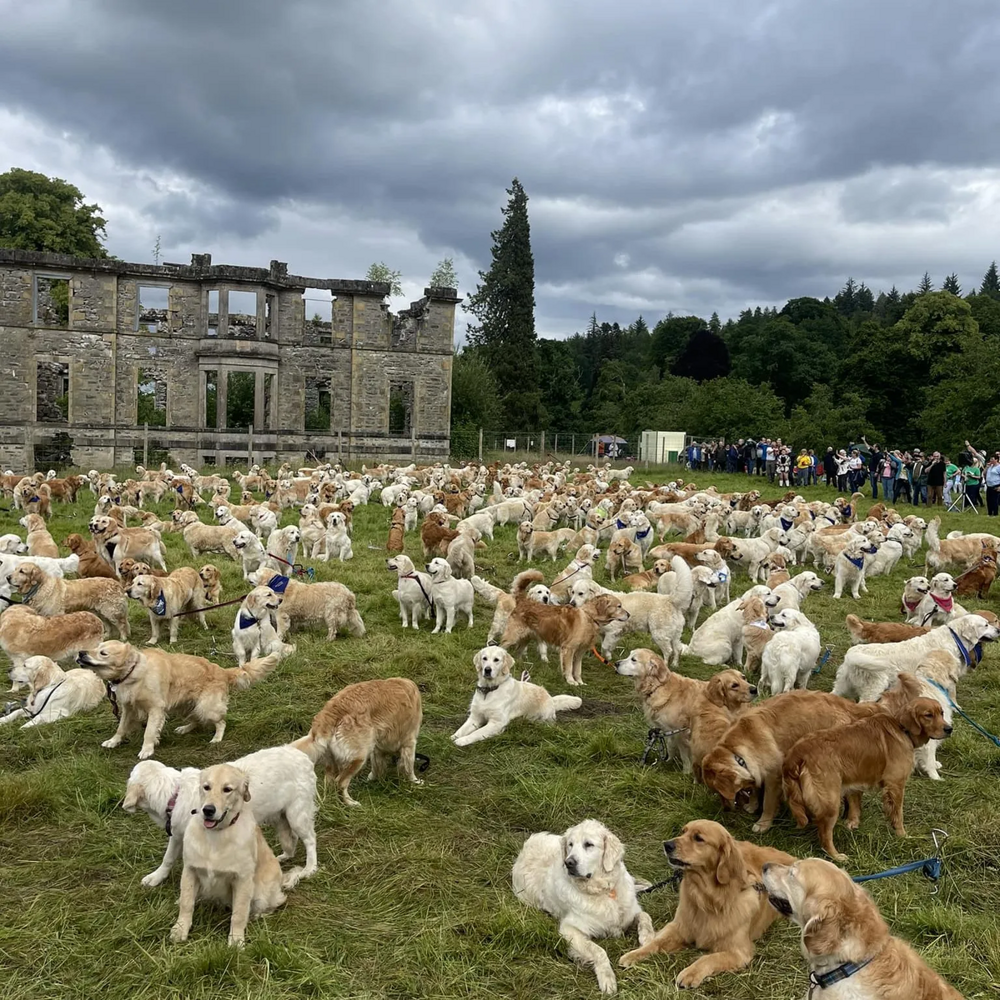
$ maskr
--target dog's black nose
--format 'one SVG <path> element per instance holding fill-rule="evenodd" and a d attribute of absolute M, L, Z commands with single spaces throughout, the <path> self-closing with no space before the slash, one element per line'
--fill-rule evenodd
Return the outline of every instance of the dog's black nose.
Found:
<path fill-rule="evenodd" d="M 666 855 L 672 855 L 676 848 L 676 841 L 672 840 L 663 842 L 663 850 Z"/>
<path fill-rule="evenodd" d="M 756 697 L 758 693 L 758 691 L 757 687 L 753 686 L 751 686 L 749 690 L 751 696 Z"/>
<path fill-rule="evenodd" d="M 211 804 L 207 804 L 202 807 L 202 811 L 205 817 L 210 818 L 214 817 L 216 811 L 216 807 Z"/>
<path fill-rule="evenodd" d="M 953 732 L 953 727 L 951 726 L 945 726 L 943 730 L 946 736 L 950 736 Z"/>
<path fill-rule="evenodd" d="M 485 667 L 483 670 L 483 674 L 487 677 L 491 676 L 492 670 L 493 669 L 489 667 Z"/>

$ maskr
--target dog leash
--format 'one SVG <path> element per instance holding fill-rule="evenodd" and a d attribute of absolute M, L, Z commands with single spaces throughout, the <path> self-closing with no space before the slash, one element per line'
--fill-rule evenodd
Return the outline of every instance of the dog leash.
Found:
<path fill-rule="evenodd" d="M 292 563 L 274 554 L 267 553 L 265 558 L 271 558 L 289 567 L 294 575 L 301 577 L 308 576 L 311 581 L 315 576 L 314 568 L 310 567 L 308 569 L 304 568 L 301 563 Z"/>
<path fill-rule="evenodd" d="M 668 886 L 677 886 L 682 879 L 683 873 L 680 869 L 676 869 L 666 878 L 649 886 L 636 890 L 636 896 L 640 895 L 647 894 Z"/>
<path fill-rule="evenodd" d="M 920 678 L 930 684 L 937 689 L 944 695 L 952 709 L 957 712 L 977 731 L 991 741 L 1000 749 L 1000 738 L 990 732 L 976 722 L 969 716 L 954 702 L 949 693 L 941 684 L 927 677 Z"/>
<path fill-rule="evenodd" d="M 647 765 L 650 756 L 656 747 L 656 763 L 668 762 L 671 758 L 666 742 L 668 738 L 683 732 L 689 732 L 691 727 L 684 727 L 665 732 L 658 728 L 649 729 L 643 754 L 640 760 L 640 765 Z"/>
<path fill-rule="evenodd" d="M 23 710 L 29 719 L 33 719 L 40 715 L 49 702 L 54 692 L 66 682 L 64 680 L 51 687 L 42 705 L 32 712 L 28 711 L 26 707 Z"/>
<path fill-rule="evenodd" d="M 824 652 L 817 665 L 812 672 L 813 675 L 819 674 L 824 666 L 830 658 L 832 653 L 832 649 L 830 646 L 826 646 Z"/>
<path fill-rule="evenodd" d="M 225 607 L 240 603 L 249 595 L 245 594 L 241 597 L 228 601 L 175 613 L 171 618 L 176 618 L 199 613 L 209 610 Z"/>
<path fill-rule="evenodd" d="M 908 863 L 877 873 L 853 877 L 852 881 L 858 884 L 909 873 L 916 871 L 920 871 L 935 884 L 930 894 L 935 895 L 940 891 L 938 883 L 943 874 L 943 862 L 941 845 L 949 836 L 947 832 L 938 828 L 931 829 L 931 835 L 936 851 L 933 857 Z"/>

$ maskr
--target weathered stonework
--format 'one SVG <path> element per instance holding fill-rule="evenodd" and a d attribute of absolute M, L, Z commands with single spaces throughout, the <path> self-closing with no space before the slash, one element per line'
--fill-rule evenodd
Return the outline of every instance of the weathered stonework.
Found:
<path fill-rule="evenodd" d="M 268 269 L 213 265 L 209 254 L 193 255 L 191 264 L 147 265 L 0 249 L 0 387 L 5 404 L 0 414 L 0 466 L 21 471 L 35 467 L 35 446 L 42 454 L 56 432 L 71 436 L 73 464 L 89 468 L 133 463 L 140 452 L 167 452 L 174 463 L 202 464 L 273 460 L 300 463 L 315 457 L 335 459 L 435 460 L 448 456 L 455 305 L 460 301 L 453 289 L 432 288 L 396 318 L 386 309 L 387 284 L 289 275 L 286 264 L 274 260 Z M 155 407 L 166 410 L 166 426 L 143 428 L 138 420 L 139 371 L 167 386 L 156 385 Z M 307 320 L 303 292 L 308 288 L 332 293 L 332 323 Z M 317 411 L 317 379 L 330 389 L 330 428 L 305 430 L 307 406 Z M 409 406 L 405 434 L 390 431 L 390 386 Z M 252 373 L 254 394 L 229 401 L 229 374 Z M 256 295 L 256 314 L 228 310 L 229 292 L 250 292 Z M 226 418 L 253 409 L 253 427 L 228 427 Z M 210 414 L 205 382 L 216 373 L 215 421 Z M 51 288 L 68 281 L 68 309 Z M 151 308 L 149 299 L 166 296 L 167 308 Z M 69 393 L 62 396 L 63 365 L 68 366 Z M 234 393 L 244 388 L 236 378 Z"/>

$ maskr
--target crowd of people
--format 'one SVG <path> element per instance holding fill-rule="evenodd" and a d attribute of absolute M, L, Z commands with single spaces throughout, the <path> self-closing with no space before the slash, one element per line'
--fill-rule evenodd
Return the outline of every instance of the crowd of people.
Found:
<path fill-rule="evenodd" d="M 882 449 L 879 444 L 870 444 L 863 435 L 859 441 L 837 451 L 830 445 L 821 456 L 812 449 L 795 450 L 779 438 L 743 439 L 727 443 L 721 439 L 701 443 L 693 442 L 687 446 L 686 465 L 694 472 L 702 470 L 765 476 L 772 483 L 787 487 L 816 485 L 822 481 L 841 492 L 861 492 L 868 486 L 873 498 L 896 504 L 902 501 L 916 505 L 954 505 L 981 507 L 983 485 L 988 516 L 997 516 L 1000 511 L 1000 450 L 989 457 L 967 442 L 955 461 L 937 451 L 927 454 L 917 447 L 909 451 Z"/>

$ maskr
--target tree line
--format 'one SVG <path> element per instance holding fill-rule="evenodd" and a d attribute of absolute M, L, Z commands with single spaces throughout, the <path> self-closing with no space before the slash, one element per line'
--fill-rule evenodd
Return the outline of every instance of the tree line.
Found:
<path fill-rule="evenodd" d="M 746 309 L 730 320 L 669 313 L 650 328 L 642 315 L 626 326 L 601 321 L 593 314 L 584 330 L 564 339 L 537 338 L 534 327 L 534 273 L 526 192 L 515 178 L 500 228 L 493 235 L 492 261 L 466 305 L 477 321 L 469 325 L 467 345 L 455 357 L 452 406 L 453 448 L 457 455 L 474 453 L 480 427 L 510 432 L 609 433 L 633 439 L 644 429 L 683 430 L 700 438 L 779 437 L 799 447 L 821 449 L 867 438 L 893 448 L 921 447 L 955 451 L 967 438 L 988 448 L 1000 442 L 1000 275 L 994 260 L 977 288 L 964 294 L 956 274 L 946 275 L 939 288 L 926 272 L 912 291 L 874 291 L 852 277 L 830 298 L 793 298 L 780 307 Z"/>

